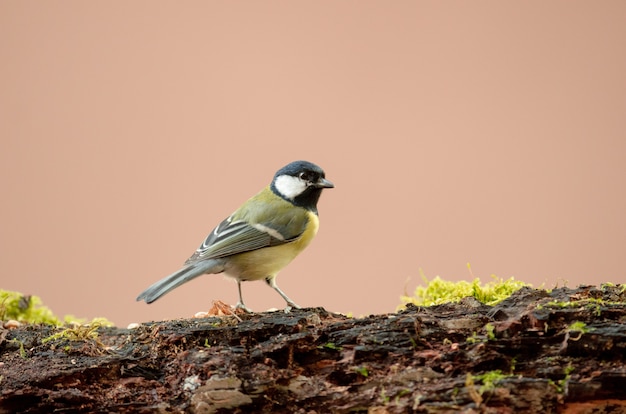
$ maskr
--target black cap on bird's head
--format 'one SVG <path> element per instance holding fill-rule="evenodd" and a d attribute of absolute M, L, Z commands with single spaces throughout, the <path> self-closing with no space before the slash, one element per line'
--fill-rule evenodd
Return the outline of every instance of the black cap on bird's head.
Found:
<path fill-rule="evenodd" d="M 274 193 L 298 206 L 302 207 L 317 213 L 317 204 L 323 188 L 334 188 L 333 183 L 326 179 L 324 171 L 318 166 L 308 161 L 294 161 L 277 171 L 271 184 L 271 188 Z"/>

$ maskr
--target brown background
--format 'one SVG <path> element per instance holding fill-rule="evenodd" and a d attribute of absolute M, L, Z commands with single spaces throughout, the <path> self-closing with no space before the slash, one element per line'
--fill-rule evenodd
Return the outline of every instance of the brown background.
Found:
<path fill-rule="evenodd" d="M 208 308 L 214 298 L 236 303 L 236 285 L 210 275 L 189 283 L 150 306 L 135 302 L 136 295 L 151 283 L 177 269 L 217 223 L 269 182 L 276 169 L 300 157 L 320 164 L 337 187 L 324 193 L 320 205 L 321 228 L 318 237 L 306 252 L 282 272 L 279 284 L 298 304 L 360 314 L 394 311 L 406 286 L 411 292 L 421 281 L 419 272 L 454 280 L 471 279 L 466 263 L 486 282 L 492 273 L 541 285 L 625 282 L 626 212 L 626 1 L 437 2 L 363 1 L 323 2 L 29 2 L 4 0 L 0 4 L 0 218 L 0 287 L 38 295 L 58 314 L 72 313 L 82 317 L 106 316 L 118 324 L 156 319 L 183 317 Z M 284 305 L 282 299 L 261 282 L 243 285 L 247 304 L 257 311 Z"/>

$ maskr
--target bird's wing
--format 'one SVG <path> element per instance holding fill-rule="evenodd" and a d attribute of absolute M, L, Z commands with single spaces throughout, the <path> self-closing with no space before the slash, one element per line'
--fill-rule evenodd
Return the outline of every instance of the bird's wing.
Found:
<path fill-rule="evenodd" d="M 266 247 L 274 246 L 290 242 L 300 237 L 305 230 L 308 222 L 306 211 L 297 208 L 276 216 L 271 215 L 271 208 L 269 214 L 259 214 L 252 211 L 238 211 L 218 225 L 208 236 L 192 256 L 187 260 L 186 264 L 197 262 L 203 260 L 221 258 Z"/>

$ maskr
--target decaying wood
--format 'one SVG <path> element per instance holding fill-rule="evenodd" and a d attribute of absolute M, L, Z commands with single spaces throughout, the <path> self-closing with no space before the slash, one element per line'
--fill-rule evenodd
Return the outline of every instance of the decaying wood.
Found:
<path fill-rule="evenodd" d="M 59 330 L 44 326 L 28 326 L 0 333 L 0 412 L 182 412 L 203 413 L 226 412 L 345 413 L 514 413 L 518 412 L 557 413 L 626 413 L 626 295 L 621 286 L 561 288 L 549 292 L 524 288 L 493 308 L 468 298 L 459 303 L 425 308 L 410 307 L 400 313 L 356 318 L 333 314 L 319 308 L 259 314 L 207 318 L 146 323 L 136 329 L 100 328 L 98 338 L 42 340 Z M 486 380 L 487 374 L 496 374 L 495 381 Z"/>

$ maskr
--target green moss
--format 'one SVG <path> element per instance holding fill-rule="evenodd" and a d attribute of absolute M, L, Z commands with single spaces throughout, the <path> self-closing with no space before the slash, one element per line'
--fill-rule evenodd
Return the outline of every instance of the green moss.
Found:
<path fill-rule="evenodd" d="M 580 321 L 576 321 L 569 325 L 568 330 L 570 332 L 574 332 L 587 333 L 593 330 L 593 327 L 588 327 L 585 322 Z"/>
<path fill-rule="evenodd" d="M 496 339 L 495 332 L 495 327 L 492 323 L 487 323 L 484 328 L 486 335 L 479 335 L 476 331 L 472 332 L 471 336 L 466 338 L 466 342 L 470 344 L 481 343 L 494 340 Z"/>
<path fill-rule="evenodd" d="M 383 387 L 380 392 L 380 399 L 383 405 L 387 405 L 390 401 L 390 396 L 386 395 L 386 392 L 384 387 Z"/>
<path fill-rule="evenodd" d="M 483 342 L 481 337 L 480 339 L 475 331 L 474 333 L 473 331 L 472 336 L 466 338 L 466 342 L 470 344 L 474 344 L 479 342 Z"/>
<path fill-rule="evenodd" d="M 624 293 L 625 290 L 626 292 L 626 284 L 621 284 L 615 285 L 614 283 L 608 282 L 604 282 L 606 283 L 601 283 L 600 288 L 603 290 L 611 289 L 612 288 L 619 287 L 619 289 L 620 293 Z"/>
<path fill-rule="evenodd" d="M 495 334 L 495 327 L 493 324 L 489 323 L 487 323 L 484 328 L 485 328 L 487 335 L 487 339 L 490 340 L 494 340 L 496 339 Z"/>
<path fill-rule="evenodd" d="M 44 306 L 41 299 L 37 296 L 24 295 L 18 292 L 0 290 L 0 321 L 12 320 L 16 320 L 20 322 L 32 324 L 46 324 L 59 326 L 64 324 L 85 324 L 87 320 L 78 318 L 71 315 L 66 315 L 62 320 L 53 313 L 48 307 Z M 101 326 L 113 326 L 114 324 L 105 318 L 94 318 L 90 323 L 97 323 Z"/>
<path fill-rule="evenodd" d="M 486 391 L 491 391 L 495 389 L 497 383 L 512 375 L 503 374 L 501 370 L 493 370 L 482 374 L 474 375 L 473 378 L 474 382 L 480 382 L 481 385 L 478 391 L 482 396 Z"/>
<path fill-rule="evenodd" d="M 618 302 L 606 301 L 600 298 L 587 298 L 573 301 L 556 301 L 556 300 L 548 302 L 542 305 L 537 305 L 537 309 L 550 308 L 558 308 L 562 309 L 567 308 L 583 308 L 592 311 L 595 316 L 600 316 L 602 312 L 602 307 L 619 306 L 623 306 L 625 302 Z"/>
<path fill-rule="evenodd" d="M 549 379 L 548 382 L 550 385 L 554 386 L 557 392 L 561 394 L 566 394 L 569 382 L 571 378 L 571 374 L 575 369 L 570 362 L 564 369 L 564 376 L 561 380 L 555 381 Z"/>
<path fill-rule="evenodd" d="M 318 346 L 318 349 L 327 349 L 331 350 L 340 351 L 342 350 L 342 347 L 337 345 L 336 344 L 332 342 L 328 342 L 323 345 Z"/>
<path fill-rule="evenodd" d="M 355 369 L 356 373 L 357 373 L 364 377 L 368 377 L 369 376 L 369 372 L 367 368 L 368 367 L 362 366 L 358 367 L 355 367 Z"/>
<path fill-rule="evenodd" d="M 15 320 L 28 323 L 37 324 L 43 324 L 60 325 L 59 319 L 53 314 L 51 310 L 43 305 L 41 299 L 37 296 L 26 296 L 18 292 L 0 290 L 0 320 Z"/>
<path fill-rule="evenodd" d="M 11 341 L 18 344 L 19 348 L 19 353 L 21 358 L 25 359 L 27 358 L 27 354 L 23 342 L 17 339 L 12 339 Z"/>
<path fill-rule="evenodd" d="M 52 341 L 65 340 L 79 342 L 85 342 L 91 340 L 99 343 L 98 334 L 98 330 L 102 325 L 97 322 L 91 323 L 93 324 L 78 325 L 66 328 L 41 340 L 42 344 Z"/>
<path fill-rule="evenodd" d="M 482 303 L 492 306 L 502 301 L 521 288 L 529 285 L 523 282 L 517 281 L 512 277 L 506 280 L 501 279 L 493 276 L 494 280 L 485 284 L 481 284 L 480 279 L 476 278 L 471 282 L 465 281 L 453 282 L 444 280 L 437 276 L 433 280 L 429 280 L 423 277 L 427 287 L 419 286 L 417 287 L 413 296 L 406 295 L 401 297 L 403 304 L 411 303 L 418 306 L 429 306 L 452 302 L 457 302 L 466 297 L 473 297 Z"/>

